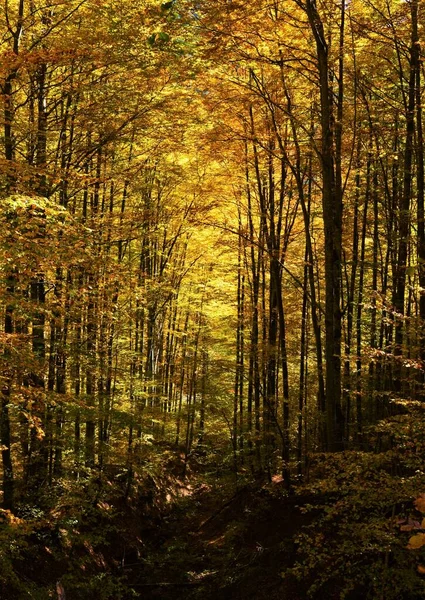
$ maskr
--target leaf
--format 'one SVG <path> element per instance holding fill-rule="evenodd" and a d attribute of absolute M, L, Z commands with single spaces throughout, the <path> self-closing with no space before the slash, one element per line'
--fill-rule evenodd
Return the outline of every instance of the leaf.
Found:
<path fill-rule="evenodd" d="M 61 582 L 59 581 L 57 581 L 56 585 L 56 589 L 58 596 L 58 600 L 65 600 L 65 590 Z"/>
<path fill-rule="evenodd" d="M 170 36 L 166 33 L 164 32 L 160 32 L 158 36 L 158 39 L 163 42 L 168 42 L 170 40 Z"/>
<path fill-rule="evenodd" d="M 170 2 L 166 2 L 161 5 L 161 9 L 164 10 L 168 10 L 172 8 L 174 3 L 174 1 L 168 1 Z"/>
<path fill-rule="evenodd" d="M 153 46 L 155 42 L 156 38 L 156 33 L 152 33 L 147 39 L 147 41 L 148 45 Z"/>
<path fill-rule="evenodd" d="M 407 522 L 407 523 L 404 524 L 400 526 L 400 531 L 409 531 L 421 529 L 425 529 L 424 522 L 425 524 L 425 519 L 424 519 L 421 524 L 419 521 L 409 518 Z"/>
<path fill-rule="evenodd" d="M 417 570 L 418 573 L 424 575 L 425 573 L 425 565 L 420 565 L 422 564 L 418 565 Z"/>
<path fill-rule="evenodd" d="M 425 494 L 422 494 L 418 497 L 417 497 L 414 503 L 416 509 L 421 512 L 424 513 L 425 513 Z"/>
<path fill-rule="evenodd" d="M 425 545 L 425 535 L 424 533 L 420 533 L 415 535 L 411 537 L 407 546 L 408 550 L 413 550 L 418 549 Z"/>

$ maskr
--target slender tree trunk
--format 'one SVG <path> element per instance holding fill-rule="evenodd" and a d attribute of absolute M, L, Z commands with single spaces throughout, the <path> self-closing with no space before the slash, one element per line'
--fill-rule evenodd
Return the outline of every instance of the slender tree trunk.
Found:
<path fill-rule="evenodd" d="M 14 476 L 12 458 L 11 441 L 11 429 L 9 407 L 11 399 L 12 377 L 12 365 L 8 363 L 6 367 L 7 371 L 3 375 L 3 382 L 1 390 L 0 438 L 2 447 L 3 481 L 3 505 L 4 509 L 13 511 L 14 507 Z M 4 331 L 7 336 L 11 336 L 14 332 L 13 323 L 13 311 L 12 304 L 7 304 L 4 325 Z M 15 289 L 15 277 L 11 276 L 8 283 L 7 293 L 13 296 Z M 7 364 L 11 359 L 10 351 L 6 345 L 4 357 Z"/>
<path fill-rule="evenodd" d="M 323 24 L 315 4 L 312 0 L 307 0 L 306 5 L 307 14 L 316 45 L 320 87 L 321 125 L 321 144 L 322 198 L 325 241 L 325 286 L 326 294 L 325 313 L 326 335 L 325 353 L 326 359 L 326 402 L 328 451 L 342 450 L 343 442 L 341 399 L 341 276 L 342 272 L 341 261 L 342 233 L 342 192 L 340 184 L 340 172 L 339 157 L 335 156 L 334 143 L 333 102 L 329 79 L 328 45 L 325 38 Z"/>
<path fill-rule="evenodd" d="M 417 222 L 417 234 L 418 240 L 417 245 L 418 275 L 420 292 L 419 299 L 419 355 L 421 362 L 421 368 L 419 380 L 419 398 L 424 399 L 425 367 L 425 226 L 424 193 L 425 185 L 424 162 L 425 158 L 424 151 L 421 88 L 421 64 L 422 54 L 421 47 L 417 41 L 418 60 L 415 61 L 416 120 L 416 164 L 417 168 L 416 175 Z M 415 0 L 411 8 L 413 14 L 417 20 L 418 6 L 418 2 Z"/>
<path fill-rule="evenodd" d="M 399 241 L 395 280 L 394 300 L 395 322 L 395 340 L 394 353 L 396 357 L 403 356 L 403 340 L 405 307 L 406 271 L 408 263 L 410 220 L 410 207 L 412 194 L 415 123 L 416 95 L 415 89 L 419 59 L 418 26 L 418 0 L 413 0 L 411 4 L 411 33 L 410 66 L 407 110 L 406 115 L 406 133 L 403 172 L 403 188 L 399 212 Z M 402 370 L 401 361 L 396 359 L 394 384 L 396 392 L 402 392 Z"/>

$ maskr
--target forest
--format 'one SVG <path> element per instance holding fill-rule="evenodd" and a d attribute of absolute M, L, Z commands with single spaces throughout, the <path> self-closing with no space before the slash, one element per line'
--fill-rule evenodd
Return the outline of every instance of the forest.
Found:
<path fill-rule="evenodd" d="M 422 600 L 425 596 L 425 176 L 424 121 L 425 73 L 422 49 L 425 4 L 417 0 L 4 0 L 0 12 L 0 454 L 0 597 L 4 600 L 309 600 Z"/>

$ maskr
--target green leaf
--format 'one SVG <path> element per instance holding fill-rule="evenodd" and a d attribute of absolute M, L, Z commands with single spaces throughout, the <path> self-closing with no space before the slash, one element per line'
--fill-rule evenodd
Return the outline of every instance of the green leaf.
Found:
<path fill-rule="evenodd" d="M 147 39 L 147 41 L 148 45 L 153 46 L 155 42 L 157 33 L 152 33 Z"/>
<path fill-rule="evenodd" d="M 160 32 L 158 36 L 159 40 L 161 40 L 163 42 L 168 42 L 170 40 L 170 36 L 166 33 L 164 32 Z"/>

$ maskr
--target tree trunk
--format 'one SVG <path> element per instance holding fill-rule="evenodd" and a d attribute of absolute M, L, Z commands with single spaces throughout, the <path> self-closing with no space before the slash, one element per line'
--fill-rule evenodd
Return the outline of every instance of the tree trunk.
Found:
<path fill-rule="evenodd" d="M 342 205 L 342 192 L 337 174 L 340 166 L 335 164 L 333 109 L 333 100 L 329 82 L 328 45 L 326 41 L 323 25 L 315 4 L 312 0 L 307 0 L 306 5 L 307 14 L 316 45 L 320 85 L 321 127 L 321 146 L 322 198 L 325 244 L 325 309 L 326 341 L 325 346 L 326 368 L 326 389 L 327 445 L 329 451 L 341 450 L 343 446 L 343 438 L 341 400 L 341 287 Z"/>

